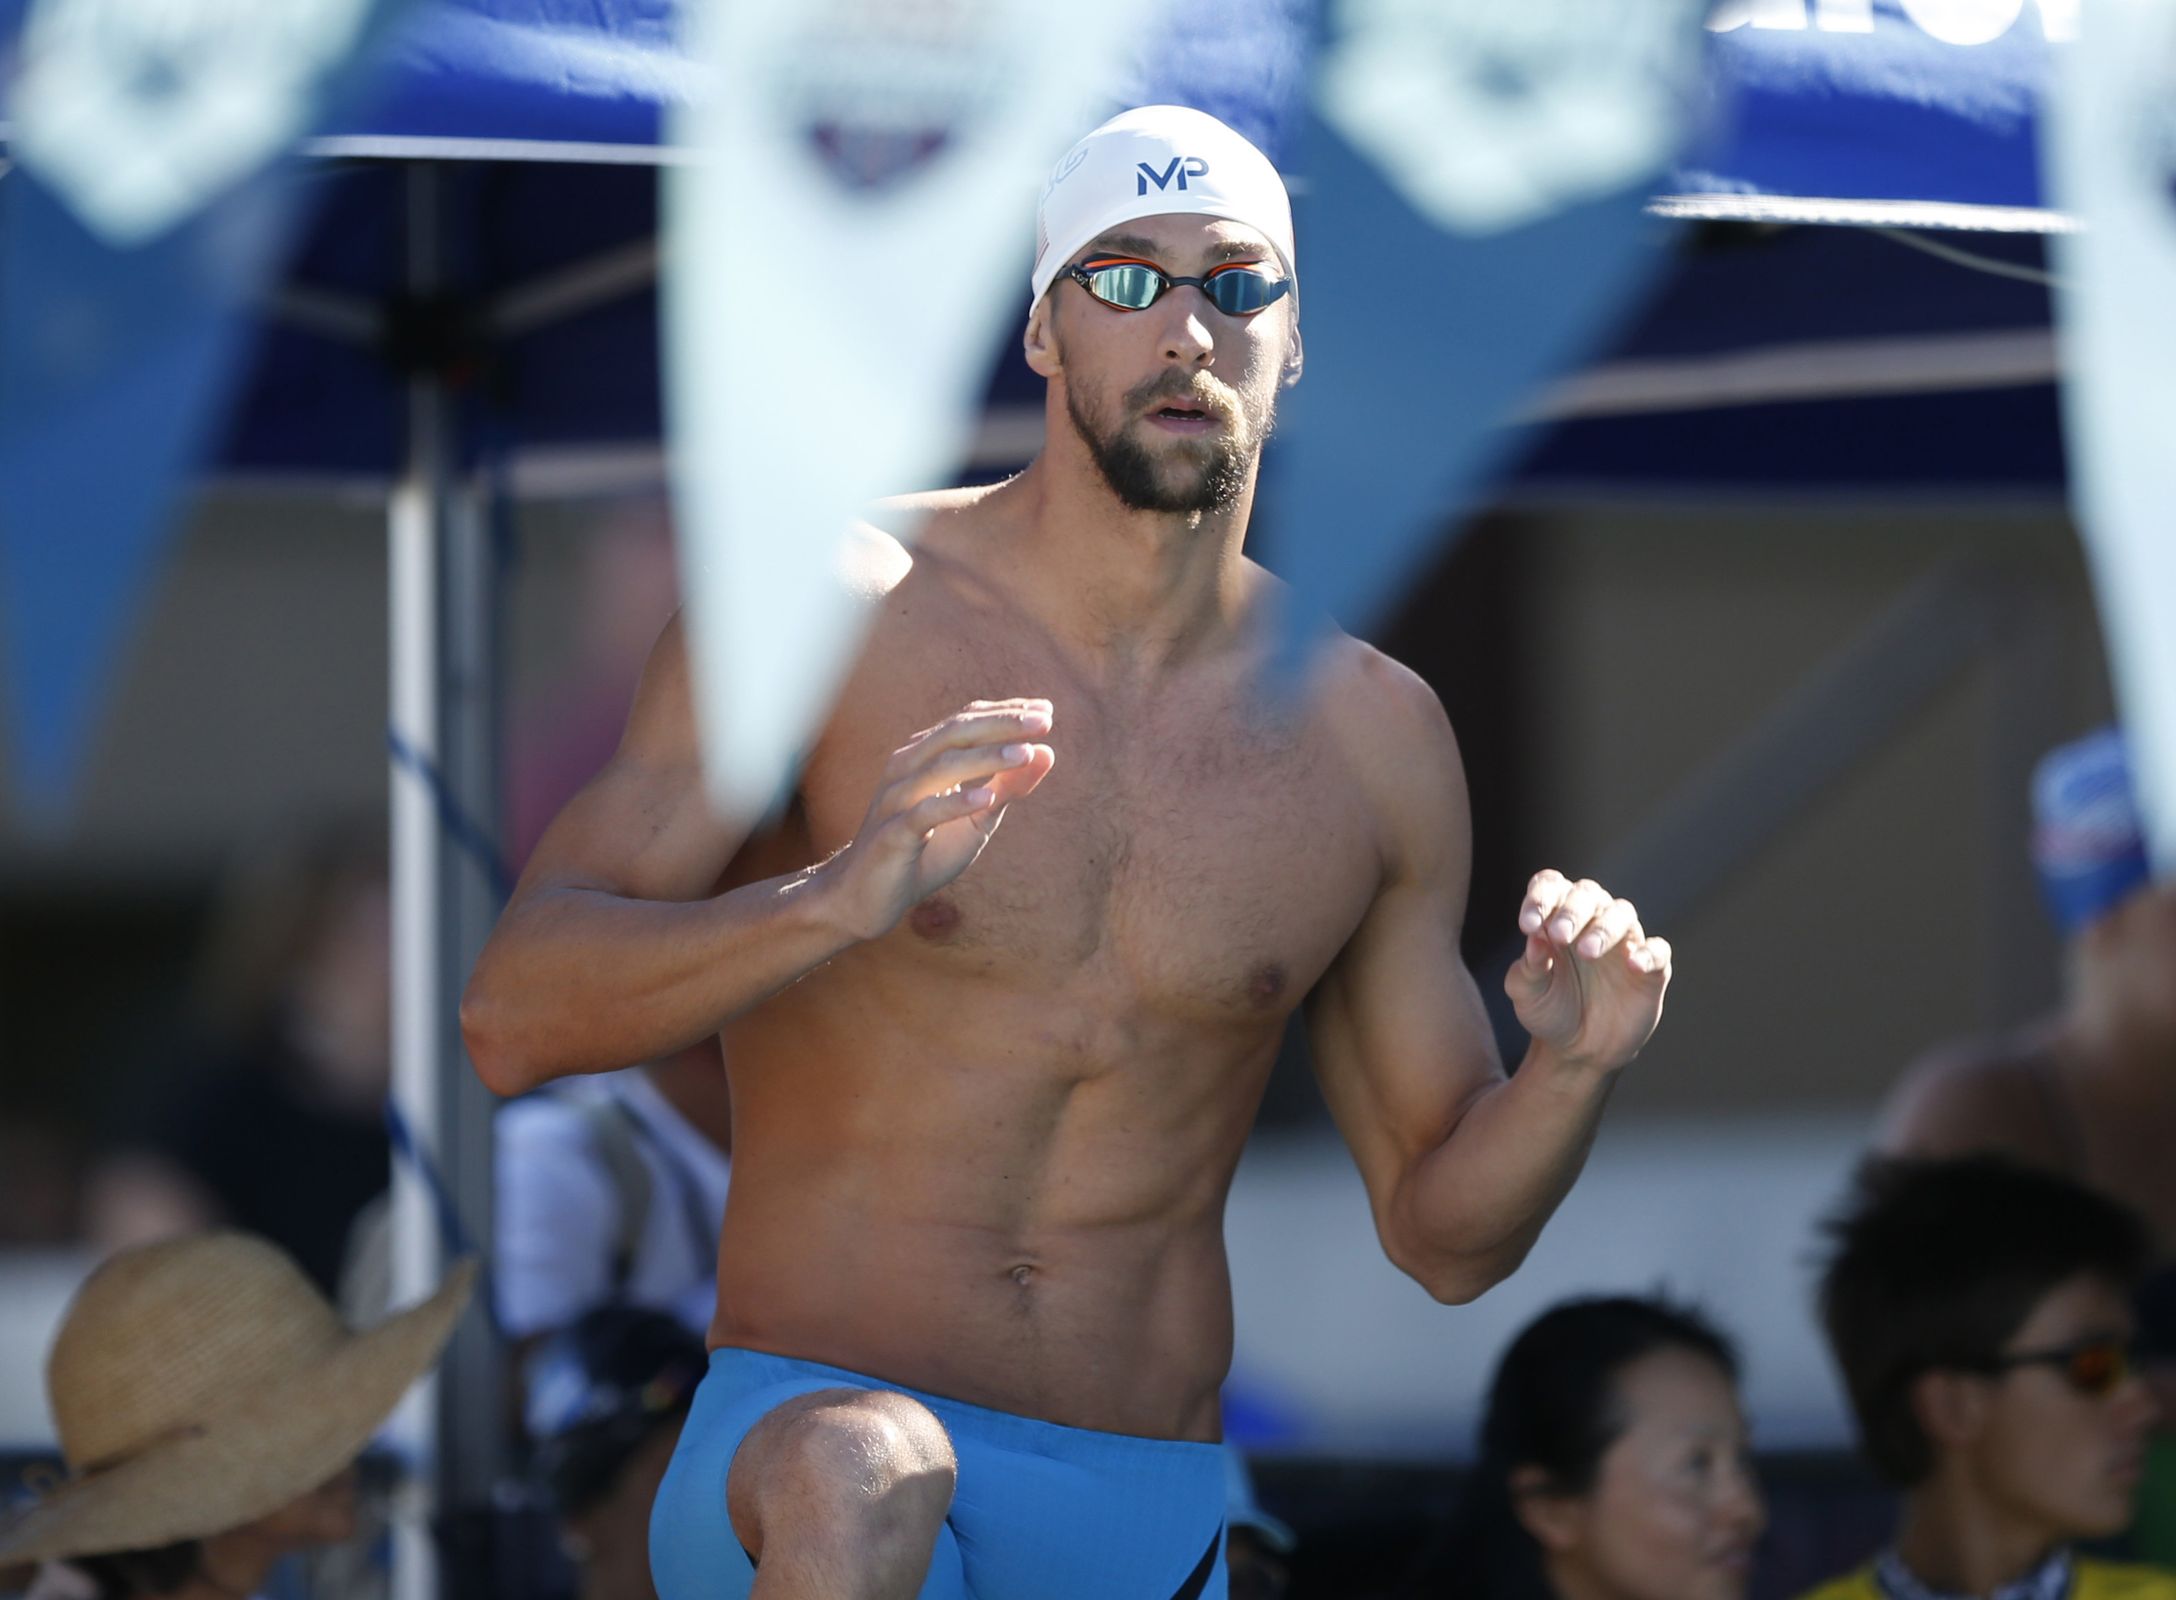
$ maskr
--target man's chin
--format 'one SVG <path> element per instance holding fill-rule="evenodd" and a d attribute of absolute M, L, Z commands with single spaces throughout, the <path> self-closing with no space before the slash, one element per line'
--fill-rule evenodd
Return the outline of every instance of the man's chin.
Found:
<path fill-rule="evenodd" d="M 1151 437 L 1142 441 L 1149 457 L 1158 466 L 1157 478 L 1160 485 L 1174 491 L 1196 492 L 1213 476 L 1228 469 L 1235 452 L 1229 435 L 1222 431 L 1192 436 L 1178 436 L 1150 427 Z"/>
<path fill-rule="evenodd" d="M 1168 472 L 1159 476 L 1157 487 L 1163 505 L 1174 512 L 1197 513 L 1219 509 L 1221 505 L 1210 492 L 1210 473 L 1205 467 L 1189 470 Z"/>
<path fill-rule="evenodd" d="M 1153 465 L 1159 482 L 1181 471 L 1191 471 L 1197 476 L 1206 464 L 1208 453 L 1202 440 L 1177 437 L 1143 422 L 1130 433 L 1128 441 L 1138 459 Z"/>

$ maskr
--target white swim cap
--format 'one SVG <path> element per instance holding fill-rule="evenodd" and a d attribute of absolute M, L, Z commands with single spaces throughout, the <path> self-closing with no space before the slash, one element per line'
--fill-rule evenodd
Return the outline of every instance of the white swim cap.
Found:
<path fill-rule="evenodd" d="M 1182 212 L 1223 218 L 1256 227 L 1277 250 L 1297 289 L 1290 200 L 1276 168 L 1253 144 L 1217 118 L 1185 106 L 1155 105 L 1122 112 L 1088 133 L 1057 163 L 1037 208 L 1037 255 L 1031 279 L 1032 297 L 1038 301 L 1071 258 L 1104 231 L 1132 218 Z"/>

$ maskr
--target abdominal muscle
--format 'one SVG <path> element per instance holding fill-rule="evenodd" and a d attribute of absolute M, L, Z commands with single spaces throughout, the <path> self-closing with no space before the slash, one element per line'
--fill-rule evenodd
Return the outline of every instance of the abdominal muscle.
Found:
<path fill-rule="evenodd" d="M 1070 1426 L 1156 1437 L 1214 1441 L 1220 1433 L 1217 1393 L 1230 1361 L 1233 1323 L 1222 1232 L 1224 1199 L 1280 1035 L 1279 1019 L 1250 1019 L 1245 1027 L 1154 1020 L 1078 999 L 1080 1030 L 1067 1036 L 1067 1001 L 984 983 L 890 986 L 879 961 L 835 963 L 727 1029 L 736 1144 L 711 1341 L 839 1366 L 906 1387 Z"/>

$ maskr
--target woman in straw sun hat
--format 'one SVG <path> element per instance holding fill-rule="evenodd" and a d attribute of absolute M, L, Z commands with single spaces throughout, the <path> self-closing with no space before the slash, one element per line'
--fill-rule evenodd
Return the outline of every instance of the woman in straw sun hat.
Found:
<path fill-rule="evenodd" d="M 224 1230 L 124 1250 L 100 1266 L 77 1292 L 46 1364 L 49 1400 L 69 1476 L 0 1526 L 0 1566 L 65 1558 L 92 1577 L 103 1600 L 154 1594 L 182 1600 L 246 1600 L 277 1560 L 293 1548 L 338 1541 L 353 1529 L 353 1461 L 408 1387 L 434 1362 L 471 1292 L 475 1266 L 463 1262 L 430 1299 L 366 1332 L 351 1331 L 288 1255 L 257 1236 Z"/>

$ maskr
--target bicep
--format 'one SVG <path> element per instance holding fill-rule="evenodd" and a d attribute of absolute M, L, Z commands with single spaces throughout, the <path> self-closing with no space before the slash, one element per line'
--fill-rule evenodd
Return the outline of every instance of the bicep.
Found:
<path fill-rule="evenodd" d="M 515 899 L 556 889 L 588 889 L 641 900 L 691 900 L 712 892 L 741 839 L 710 806 L 703 779 L 682 624 L 677 615 L 665 628 L 647 664 L 620 743 L 605 767 L 569 801 L 543 834 L 524 871 Z"/>
<path fill-rule="evenodd" d="M 1458 948 L 1458 919 L 1441 894 L 1421 884 L 1387 888 L 1309 1002 L 1308 1027 L 1316 1071 L 1326 1100 L 1378 1205 L 1412 1162 L 1442 1143 L 1476 1096 L 1503 1079 L 1487 1014 Z"/>
<path fill-rule="evenodd" d="M 1487 1014 L 1459 950 L 1470 870 L 1470 826 L 1463 769 L 1447 719 L 1426 685 L 1399 669 L 1372 684 L 1377 715 L 1374 762 L 1361 753 L 1363 788 L 1372 798 L 1384 842 L 1384 876 L 1369 911 L 1310 1001 L 1310 1038 L 1323 1091 L 1378 1204 L 1410 1163 L 1441 1143 L 1476 1096 L 1503 1079 Z"/>

